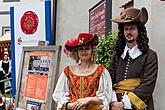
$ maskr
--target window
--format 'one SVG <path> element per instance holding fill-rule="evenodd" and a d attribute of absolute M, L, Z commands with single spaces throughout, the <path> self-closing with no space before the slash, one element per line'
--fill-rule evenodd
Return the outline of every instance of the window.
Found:
<path fill-rule="evenodd" d="M 3 0 L 3 2 L 20 2 L 20 0 Z"/>
<path fill-rule="evenodd" d="M 9 26 L 5 26 L 3 27 L 2 25 L 2 36 L 8 32 L 10 32 L 10 27 Z"/>

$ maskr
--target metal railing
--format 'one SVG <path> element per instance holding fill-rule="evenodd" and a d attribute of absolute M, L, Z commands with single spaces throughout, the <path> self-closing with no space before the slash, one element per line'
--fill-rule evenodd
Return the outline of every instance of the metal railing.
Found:
<path fill-rule="evenodd" d="M 3 106 L 0 107 L 0 110 L 13 110 L 12 107 L 12 94 L 11 89 L 12 91 L 11 79 L 13 78 L 8 78 L 6 79 L 0 80 L 0 83 L 4 83 L 4 94 L 2 94 L 3 96 Z M 8 96 L 10 97 L 7 97 Z"/>

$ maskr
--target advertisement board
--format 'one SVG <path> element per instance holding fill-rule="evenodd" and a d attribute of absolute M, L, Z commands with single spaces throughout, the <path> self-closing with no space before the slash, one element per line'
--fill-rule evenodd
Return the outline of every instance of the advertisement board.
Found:
<path fill-rule="evenodd" d="M 21 58 L 21 65 L 18 77 L 18 83 L 16 96 L 15 105 L 15 110 L 32 110 L 29 108 L 36 108 L 36 110 L 53 110 L 55 109 L 55 105 L 53 101 L 52 96 L 57 80 L 59 76 L 59 69 L 61 54 L 61 46 L 37 46 L 33 47 L 23 47 L 23 50 Z"/>
<path fill-rule="evenodd" d="M 18 76 L 20 64 L 20 58 L 22 50 L 22 47 L 27 46 L 37 46 L 39 41 L 48 41 L 50 45 L 52 41 L 50 40 L 52 39 L 51 32 L 51 5 L 51 1 L 35 1 L 32 3 L 26 3 L 20 4 L 10 8 L 10 12 L 11 34 L 11 40 L 12 66 L 12 88 L 13 86 L 12 94 L 15 95 L 16 91 L 16 85 L 18 80 Z"/>

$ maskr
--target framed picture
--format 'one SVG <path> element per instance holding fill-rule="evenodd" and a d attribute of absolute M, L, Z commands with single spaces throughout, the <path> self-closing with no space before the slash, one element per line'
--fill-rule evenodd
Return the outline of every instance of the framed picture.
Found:
<path fill-rule="evenodd" d="M 8 32 L 10 32 L 10 27 L 8 26 L 3 26 L 2 29 L 2 36 Z"/>
<path fill-rule="evenodd" d="M 3 0 L 3 2 L 20 2 L 20 0 Z"/>
<path fill-rule="evenodd" d="M 61 56 L 61 46 L 36 46 L 32 47 L 23 47 L 22 58 L 21 57 L 20 69 L 18 77 L 17 91 L 16 95 L 15 110 L 19 110 L 19 109 L 23 110 L 27 110 L 27 108 L 36 106 L 38 108 L 35 110 L 54 110 L 55 108 L 54 103 L 52 99 L 52 95 L 56 84 L 57 79 L 59 75 L 59 65 Z M 31 103 L 31 102 L 35 102 L 36 103 Z M 34 104 L 38 103 L 37 104 L 37 105 Z M 39 105 L 40 107 L 37 106 Z"/>

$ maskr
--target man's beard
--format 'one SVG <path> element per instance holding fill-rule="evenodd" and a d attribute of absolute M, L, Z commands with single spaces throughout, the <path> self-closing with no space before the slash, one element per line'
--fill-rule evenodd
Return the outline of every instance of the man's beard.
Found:
<path fill-rule="evenodd" d="M 126 42 L 130 43 L 134 42 L 134 39 L 130 40 L 126 40 Z"/>

